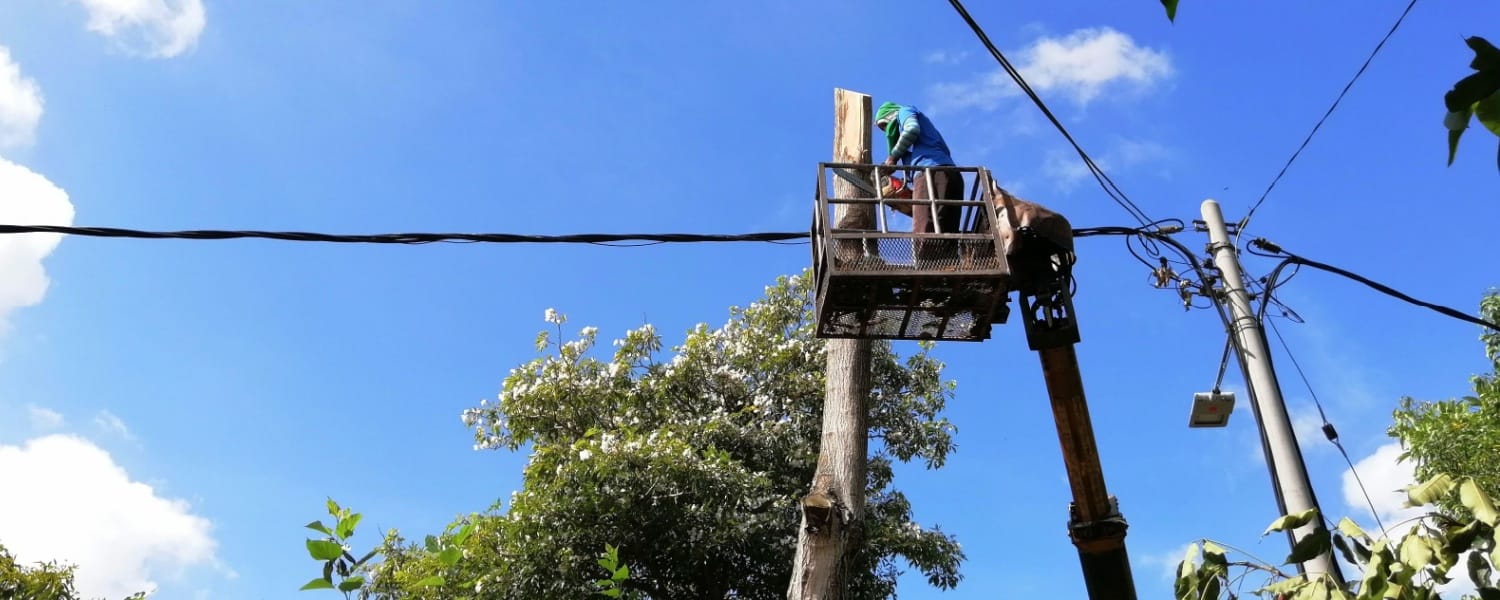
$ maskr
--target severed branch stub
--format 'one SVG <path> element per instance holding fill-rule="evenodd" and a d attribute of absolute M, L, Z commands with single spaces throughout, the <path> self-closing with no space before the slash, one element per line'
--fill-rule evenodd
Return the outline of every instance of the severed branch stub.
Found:
<path fill-rule="evenodd" d="M 807 532 L 814 535 L 830 529 L 835 525 L 834 520 L 842 521 L 843 517 L 841 509 L 841 504 L 836 497 L 824 490 L 816 490 L 802 498 L 802 508 Z"/>

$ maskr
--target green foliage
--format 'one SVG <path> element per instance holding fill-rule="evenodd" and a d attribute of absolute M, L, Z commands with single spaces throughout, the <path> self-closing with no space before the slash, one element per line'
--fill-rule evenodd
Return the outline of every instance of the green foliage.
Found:
<path fill-rule="evenodd" d="M 1434 510 L 1410 525 L 1400 537 L 1374 539 L 1346 517 L 1333 532 L 1321 528 L 1298 542 L 1297 548 L 1317 548 L 1303 553 L 1295 550 L 1282 565 L 1302 562 L 1337 549 L 1343 558 L 1362 572 L 1357 578 L 1341 584 L 1326 574 L 1312 579 L 1305 575 L 1289 575 L 1276 566 L 1252 560 L 1230 562 L 1223 546 L 1203 539 L 1201 556 L 1196 542 L 1179 564 L 1174 596 L 1179 600 L 1196 600 L 1238 597 L 1234 587 L 1251 574 L 1263 574 L 1265 583 L 1252 593 L 1285 600 L 1430 600 L 1438 598 L 1437 587 L 1453 581 L 1452 571 L 1463 561 L 1463 571 L 1482 599 L 1499 596 L 1494 567 L 1500 559 L 1500 543 L 1493 523 L 1478 518 L 1457 519 Z M 1443 500 L 1471 506 L 1474 513 L 1493 517 L 1493 497 L 1481 491 L 1473 479 L 1442 474 L 1407 489 L 1412 506 L 1432 506 Z M 1322 518 L 1313 510 L 1277 519 L 1267 531 L 1285 531 Z"/>
<path fill-rule="evenodd" d="M 1413 461 L 1418 479 L 1435 481 L 1440 472 L 1469 479 L 1477 489 L 1490 497 L 1500 496 L 1500 462 L 1493 458 L 1500 455 L 1500 382 L 1496 373 L 1500 368 L 1500 334 L 1486 329 L 1481 338 L 1492 366 L 1491 372 L 1471 378 L 1474 395 L 1452 400 L 1417 402 L 1410 398 L 1403 398 L 1387 433 L 1401 440 L 1404 450 L 1402 458 Z M 1500 293 L 1491 292 L 1481 303 L 1480 312 L 1483 318 L 1492 322 L 1500 320 Z M 1439 505 L 1446 513 L 1456 516 L 1470 514 L 1473 509 L 1456 497 L 1448 499 L 1447 489 L 1436 494 L 1445 498 Z M 1484 518 L 1493 519 L 1493 508 L 1479 506 Z"/>
<path fill-rule="evenodd" d="M 322 539 L 305 539 L 307 554 L 314 560 L 322 563 L 321 576 L 310 580 L 299 589 L 303 591 L 329 589 L 341 591 L 347 599 L 353 592 L 359 590 L 365 585 L 365 577 L 359 574 L 360 570 L 378 555 L 378 549 L 370 551 L 357 560 L 351 553 L 348 538 L 353 536 L 362 515 L 340 505 L 330 498 L 327 502 L 327 510 L 336 526 L 330 528 L 318 520 L 308 523 L 305 528 L 324 534 Z"/>
<path fill-rule="evenodd" d="M 627 597 L 632 598 L 638 595 L 629 593 L 623 584 L 629 579 L 629 568 L 619 560 L 617 547 L 606 544 L 606 550 L 598 559 L 598 563 L 609 577 L 605 579 L 600 579 L 595 582 L 600 588 L 597 594 L 608 597 L 615 598 Z"/>
<path fill-rule="evenodd" d="M 497 403 L 485 401 L 463 413 L 463 422 L 474 429 L 476 449 L 529 450 L 522 489 L 513 494 L 505 511 L 496 506 L 471 518 L 472 536 L 459 543 L 465 559 L 451 568 L 439 564 L 432 550 L 394 537 L 381 549 L 387 559 L 369 570 L 375 579 L 368 591 L 379 597 L 410 597 L 411 585 L 435 574 L 457 583 L 421 598 L 582 598 L 601 592 L 599 547 L 608 547 L 609 580 L 622 597 L 784 599 L 799 525 L 796 500 L 807 490 L 816 464 L 824 389 L 824 342 L 814 337 L 810 278 L 781 277 L 763 298 L 744 308 L 731 308 L 729 321 L 715 330 L 700 324 L 661 362 L 662 339 L 650 324 L 625 333 L 609 353 L 596 358 L 597 329 L 584 327 L 576 339 L 566 340 L 563 316 L 547 311 L 552 330 L 536 337 L 539 357 L 509 372 Z M 957 585 L 963 553 L 950 535 L 914 524 L 909 501 L 892 486 L 894 461 L 920 460 L 930 468 L 940 467 L 953 447 L 951 424 L 940 415 L 955 386 L 939 377 L 943 365 L 929 356 L 930 344 L 902 360 L 885 344 L 875 344 L 869 421 L 872 451 L 867 489 L 866 551 L 856 557 L 850 598 L 892 598 L 902 559 L 943 589 Z M 630 556 L 628 569 L 617 563 L 619 556 Z"/>
<path fill-rule="evenodd" d="M 1160 0 L 1166 12 L 1169 21 L 1175 22 L 1175 18 L 1178 5 L 1178 0 Z"/>
<path fill-rule="evenodd" d="M 75 566 L 52 561 L 28 566 L 18 563 L 13 555 L 0 543 L 0 599 L 53 600 L 81 600 L 74 586 Z M 148 596 L 144 591 L 128 596 L 125 600 L 145 600 Z"/>
<path fill-rule="evenodd" d="M 1445 95 L 1444 100 L 1448 113 L 1443 122 L 1449 131 L 1449 153 L 1448 164 L 1451 165 L 1456 155 L 1459 140 L 1472 119 L 1476 119 L 1493 134 L 1500 136 L 1500 50 L 1483 38 L 1476 36 L 1466 38 L 1465 42 L 1476 55 L 1469 65 L 1475 72 L 1458 81 Z M 1497 167 L 1500 167 L 1500 155 L 1497 155 Z"/>
<path fill-rule="evenodd" d="M 39 563 L 31 567 L 18 564 L 11 553 L 0 544 L 0 598 L 55 598 L 61 600 L 75 600 L 77 597 L 73 582 L 75 567 L 71 565 L 61 565 L 55 562 Z"/>

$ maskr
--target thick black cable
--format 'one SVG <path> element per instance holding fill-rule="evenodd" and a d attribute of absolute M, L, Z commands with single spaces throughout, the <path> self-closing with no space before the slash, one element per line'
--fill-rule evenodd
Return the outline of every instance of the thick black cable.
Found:
<path fill-rule="evenodd" d="M 435 243 L 566 243 L 603 245 L 615 247 L 635 247 L 668 243 L 743 242 L 761 242 L 796 245 L 806 244 L 809 232 L 770 232 L 739 234 L 694 234 L 672 233 L 644 234 L 586 234 L 540 235 L 498 233 L 413 233 L 337 234 L 291 231 L 233 230 L 199 230 L 155 231 L 107 227 L 0 224 L 0 235 L 13 234 L 44 233 L 90 237 L 147 239 L 224 240 L 249 238 L 302 242 L 420 245 Z M 1077 228 L 1073 229 L 1073 237 L 1078 238 L 1109 235 L 1143 235 L 1143 229 L 1117 226 Z"/>
<path fill-rule="evenodd" d="M 1329 420 L 1317 394 L 1274 320 L 1266 318 L 1266 311 L 1271 304 L 1276 304 L 1292 316 L 1297 313 L 1275 298 L 1274 294 L 1277 288 L 1288 283 L 1300 270 L 1302 263 L 1286 257 L 1265 277 L 1261 300 L 1256 317 L 1258 322 L 1269 325 L 1305 386 L 1319 414 L 1322 431 L 1327 439 L 1337 448 L 1349 467 L 1376 523 L 1384 533 L 1386 528 L 1351 458 L 1339 439 L 1336 429 Z M 1254 248 L 1290 255 L 1291 254 L 1262 239 L 1257 239 L 1251 243 L 1252 253 L 1267 257 L 1277 257 L 1278 255 L 1255 251 Z M 1282 280 L 1281 272 L 1290 266 L 1294 267 L 1292 273 Z M 1268 356 L 1268 360 L 1274 364 L 1274 358 Z"/>
<path fill-rule="evenodd" d="M 393 244 L 417 245 L 441 242 L 454 243 L 568 243 L 602 244 L 624 242 L 671 243 L 714 242 L 774 242 L 809 238 L 809 232 L 783 232 L 736 234 L 601 234 L 533 235 L 498 233 L 395 233 L 373 234 L 336 234 L 290 231 L 224 230 L 149 231 L 107 227 L 83 227 L 40 225 L 0 225 L 0 234 L 51 233 L 91 237 L 214 240 L 254 238 L 304 242 Z"/>
<path fill-rule="evenodd" d="M 1498 331 L 1500 331 L 1500 325 L 1464 313 L 1453 308 L 1416 299 L 1400 291 L 1357 274 L 1328 264 L 1302 257 L 1287 251 L 1263 238 L 1257 238 L 1251 241 L 1251 246 L 1269 252 L 1284 256 L 1283 263 L 1303 265 L 1339 275 L 1361 283 L 1384 294 L 1404 301 L 1411 304 L 1427 308 L 1445 316 Z M 1283 269 L 1281 264 L 1272 273 Z"/>
<path fill-rule="evenodd" d="M 1143 227 L 1149 227 L 1151 220 L 1140 208 L 1133 203 L 1108 175 L 1104 173 L 1029 85 L 1019 72 L 996 46 L 959 0 L 949 0 L 951 4 L 990 53 L 1017 85 L 1066 139 L 1084 162 L 1107 195 L 1140 222 Z"/>
<path fill-rule="evenodd" d="M 1256 211 L 1264 202 L 1271 191 L 1310 142 L 1315 135 L 1336 109 L 1355 83 L 1363 74 L 1386 43 L 1399 28 L 1418 0 L 1411 0 L 1394 24 L 1378 43 L 1358 70 L 1338 95 L 1323 116 L 1319 119 L 1298 148 L 1290 157 L 1262 194 L 1239 223 L 1239 231 L 1236 235 L 1236 243 Z"/>

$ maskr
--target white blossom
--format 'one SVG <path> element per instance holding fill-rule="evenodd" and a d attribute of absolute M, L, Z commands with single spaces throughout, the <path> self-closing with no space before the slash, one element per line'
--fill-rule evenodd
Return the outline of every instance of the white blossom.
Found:
<path fill-rule="evenodd" d="M 588 449 L 584 449 L 579 452 L 579 460 L 588 460 L 592 456 L 592 452 Z"/>
<path fill-rule="evenodd" d="M 561 325 L 564 321 L 564 317 L 553 308 L 548 308 L 544 313 L 544 320 L 549 323 Z"/>

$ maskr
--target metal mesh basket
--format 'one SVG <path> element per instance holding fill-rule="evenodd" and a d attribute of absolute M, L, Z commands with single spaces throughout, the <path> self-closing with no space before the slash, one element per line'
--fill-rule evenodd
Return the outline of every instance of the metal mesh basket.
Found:
<path fill-rule="evenodd" d="M 883 198 L 874 177 L 875 165 L 820 163 L 813 232 L 813 268 L 818 281 L 819 337 L 840 338 L 978 341 L 989 338 L 992 322 L 1005 322 L 1009 269 L 994 218 L 996 207 L 988 172 L 978 167 L 946 167 L 950 177 L 957 175 L 973 181 L 965 198 L 934 198 L 935 194 L 909 199 Z M 932 231 L 894 231 L 887 210 L 901 205 L 936 216 L 939 211 L 955 211 L 957 227 L 944 231 L 942 222 L 934 217 Z M 930 169 L 911 169 L 918 178 L 932 175 Z"/>

